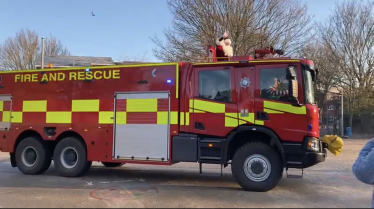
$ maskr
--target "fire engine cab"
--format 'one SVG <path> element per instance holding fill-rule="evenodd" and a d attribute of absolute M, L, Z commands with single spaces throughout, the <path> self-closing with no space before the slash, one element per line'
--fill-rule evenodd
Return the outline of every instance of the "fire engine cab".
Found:
<path fill-rule="evenodd" d="M 73 177 L 84 175 L 96 160 L 108 167 L 115 167 L 130 163 L 161 165 L 167 166 L 182 162 L 199 162 L 201 174 L 202 164 L 216 164 L 224 167 L 231 165 L 232 174 L 243 189 L 253 191 L 267 191 L 273 189 L 283 176 L 283 171 L 292 168 L 303 169 L 324 161 L 326 157 L 326 147 L 319 137 L 318 110 L 314 100 L 313 83 L 317 75 L 312 61 L 305 59 L 293 59 L 284 57 L 266 58 L 268 54 L 281 53 L 271 48 L 257 50 L 254 58 L 243 56 L 231 57 L 224 61 L 215 61 L 216 57 L 206 62 L 188 63 L 184 62 L 105 66 L 105 67 L 50 69 L 0 72 L 1 81 L 0 86 L 0 152 L 10 152 L 11 165 L 18 168 L 22 173 L 30 175 L 40 174 L 48 170 L 53 160 L 56 171 L 62 176 Z"/>

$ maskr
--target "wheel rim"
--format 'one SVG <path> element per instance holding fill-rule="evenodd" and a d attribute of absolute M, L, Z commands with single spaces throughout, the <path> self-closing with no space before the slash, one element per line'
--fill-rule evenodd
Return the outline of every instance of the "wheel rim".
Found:
<path fill-rule="evenodd" d="M 71 147 L 65 147 L 62 151 L 60 155 L 61 162 L 64 167 L 69 169 L 75 167 L 78 162 L 79 156 L 78 158 L 78 153 L 75 148 Z"/>
<path fill-rule="evenodd" d="M 37 162 L 38 158 L 38 156 L 37 152 L 35 148 L 31 146 L 27 146 L 29 147 L 24 148 L 21 156 L 22 162 L 25 166 L 30 167 L 34 166 Z"/>
<path fill-rule="evenodd" d="M 249 156 L 245 161 L 243 167 L 246 176 L 251 180 L 256 182 L 260 182 L 266 180 L 269 176 L 271 172 L 271 165 L 268 159 L 262 155 L 256 154 Z"/>

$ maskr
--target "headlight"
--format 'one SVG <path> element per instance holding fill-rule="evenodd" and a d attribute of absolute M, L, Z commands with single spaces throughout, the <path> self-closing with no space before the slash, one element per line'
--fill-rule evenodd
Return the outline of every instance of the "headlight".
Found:
<path fill-rule="evenodd" d="M 312 139 L 309 139 L 308 144 L 308 149 L 311 150 L 315 151 L 319 151 L 320 145 L 319 140 L 314 138 L 310 138 Z"/>

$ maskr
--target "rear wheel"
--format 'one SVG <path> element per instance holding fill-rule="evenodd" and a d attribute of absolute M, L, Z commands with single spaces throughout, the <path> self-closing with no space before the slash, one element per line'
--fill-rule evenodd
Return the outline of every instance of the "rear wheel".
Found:
<path fill-rule="evenodd" d="M 51 163 L 51 154 L 45 143 L 41 140 L 36 137 L 27 137 L 20 142 L 17 147 L 15 153 L 15 158 L 17 165 L 18 169 L 23 173 L 28 175 L 32 175 L 44 173 L 50 167 Z"/>
<path fill-rule="evenodd" d="M 58 172 L 61 176 L 68 177 L 75 177 L 80 176 L 87 172 L 93 163 L 87 161 L 87 153 L 86 149 L 84 145 L 81 141 L 76 138 L 72 137 L 68 137 L 63 139 L 56 145 L 53 157 L 55 166 Z"/>
<path fill-rule="evenodd" d="M 238 183 L 244 190 L 252 191 L 265 192 L 270 190 L 274 188 L 279 182 L 282 176 L 283 170 L 282 162 L 280 157 L 277 151 L 267 144 L 259 142 L 253 142 L 246 144 L 237 150 L 233 158 L 232 163 L 232 172 Z"/>
<path fill-rule="evenodd" d="M 106 167 L 110 167 L 110 168 L 123 166 L 124 164 L 125 163 L 121 163 L 107 162 L 100 162 Z"/>

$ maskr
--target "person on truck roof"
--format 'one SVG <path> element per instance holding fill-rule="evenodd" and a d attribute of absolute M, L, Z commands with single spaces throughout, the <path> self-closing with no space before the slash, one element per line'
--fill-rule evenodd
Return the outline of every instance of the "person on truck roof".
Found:
<path fill-rule="evenodd" d="M 371 208 L 374 208 L 374 138 L 367 142 L 366 144 L 362 149 L 359 154 L 358 157 L 354 163 L 352 167 L 352 169 L 353 173 L 358 180 L 364 183 L 371 185 L 373 185 L 373 192 L 372 197 Z"/>

